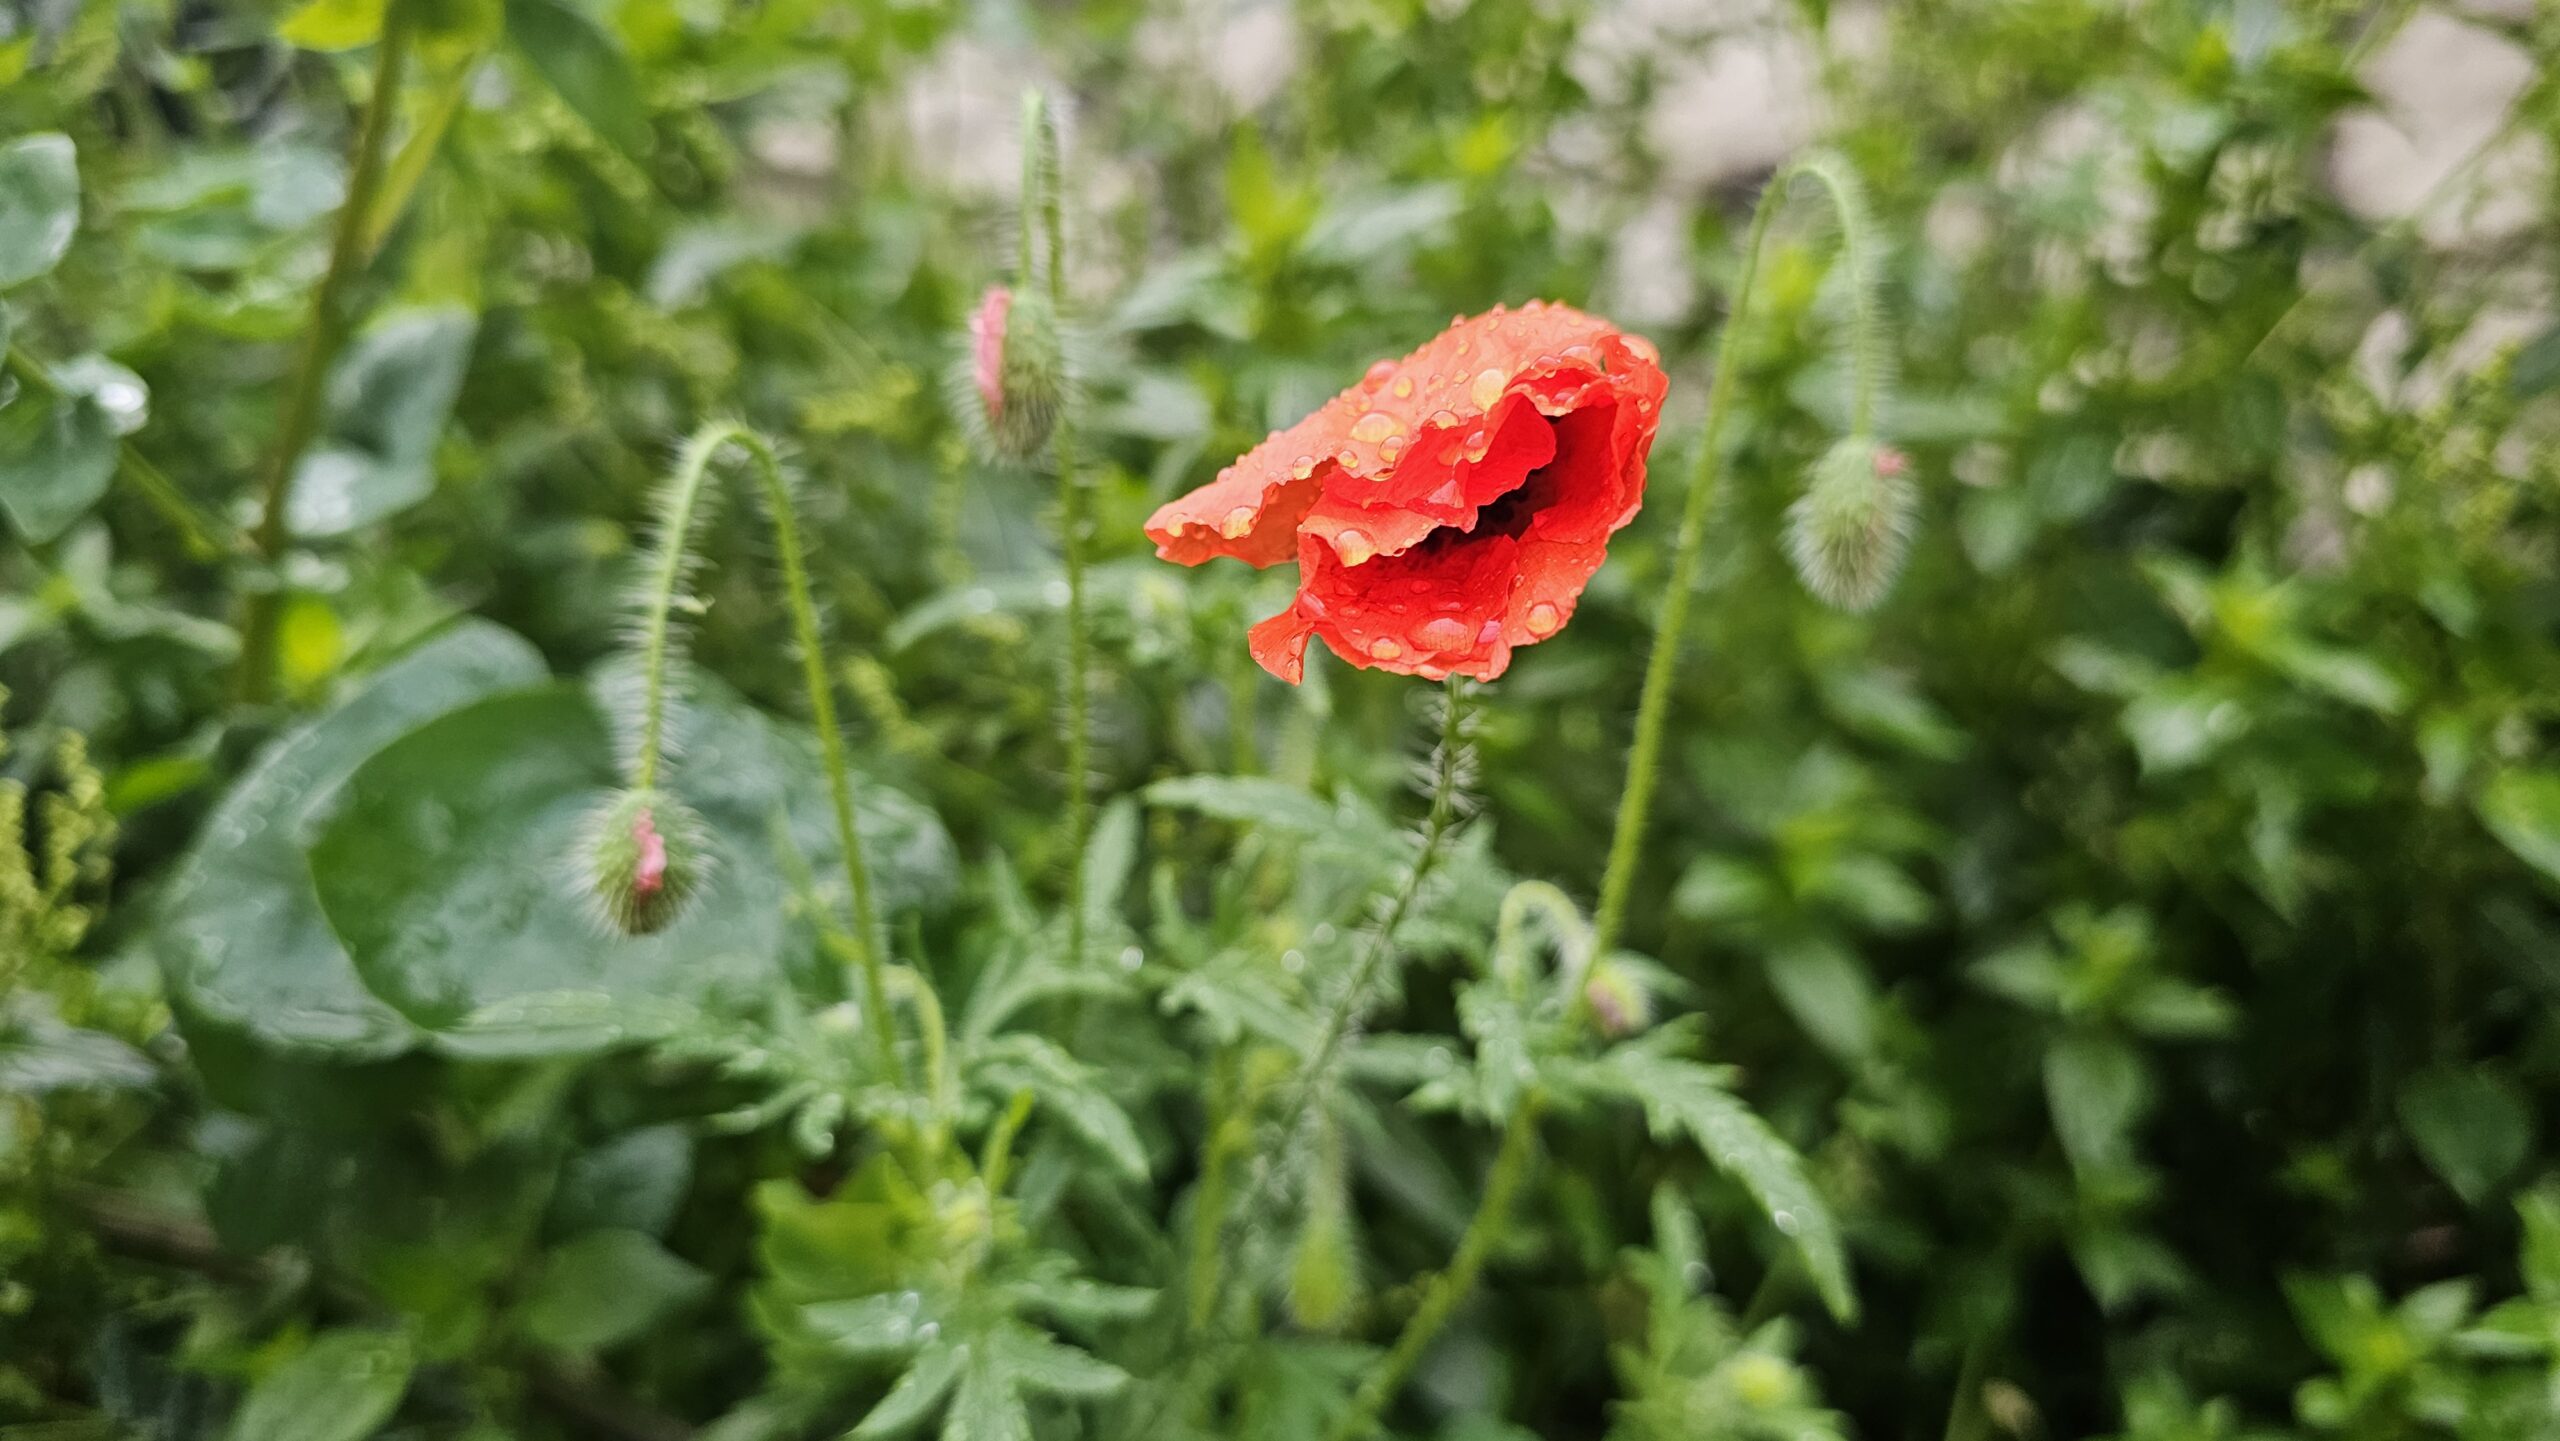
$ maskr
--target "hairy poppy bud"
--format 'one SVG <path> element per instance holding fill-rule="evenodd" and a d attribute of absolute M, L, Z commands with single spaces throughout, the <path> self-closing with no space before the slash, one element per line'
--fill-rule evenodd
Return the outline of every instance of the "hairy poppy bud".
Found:
<path fill-rule="evenodd" d="M 611 796 L 591 817 L 585 847 L 589 887 L 610 923 L 625 934 L 637 936 L 657 933 L 675 920 L 703 875 L 705 850 L 702 820 L 680 800 L 658 789 L 634 789 Z"/>
<path fill-rule="evenodd" d="M 1592 963 L 1583 982 L 1583 997 L 1601 1034 L 1613 1039 L 1633 1034 L 1649 1026 L 1653 1017 L 1653 997 L 1641 978 L 1626 967 L 1605 960 Z"/>
<path fill-rule="evenodd" d="M 1916 495 L 1903 453 L 1861 435 L 1837 441 L 1811 469 L 1804 494 L 1789 509 L 1788 545 L 1794 564 L 1805 585 L 1827 603 L 1860 612 L 1876 604 L 1895 580 L 1905 558 L 1916 509 Z"/>
<path fill-rule="evenodd" d="M 968 383 L 985 444 L 999 458 L 1019 462 L 1035 458 L 1048 443 L 1065 403 L 1067 388 L 1065 349 L 1053 307 L 1038 292 L 991 287 L 969 319 Z"/>

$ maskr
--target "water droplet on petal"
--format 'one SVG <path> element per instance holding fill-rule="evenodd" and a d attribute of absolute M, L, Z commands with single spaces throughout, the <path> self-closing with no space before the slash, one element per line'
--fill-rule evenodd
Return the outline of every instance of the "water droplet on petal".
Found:
<path fill-rule="evenodd" d="M 1381 637 L 1370 643 L 1369 652 L 1373 658 L 1383 661 L 1391 661 L 1401 657 L 1404 653 L 1404 647 L 1393 638 Z"/>
<path fill-rule="evenodd" d="M 1490 409 L 1500 397 L 1509 382 L 1509 376 L 1499 368 L 1488 367 L 1478 372 L 1471 382 L 1470 397 L 1479 409 Z"/>
<path fill-rule="evenodd" d="M 1292 464 L 1292 473 L 1295 479 L 1304 480 L 1311 477 L 1317 462 L 1312 455 L 1300 454 Z"/>
<path fill-rule="evenodd" d="M 1372 411 L 1359 418 L 1351 427 L 1350 434 L 1354 440 L 1374 443 L 1384 440 L 1398 431 L 1402 427 L 1395 417 L 1383 411 Z"/>
<path fill-rule="evenodd" d="M 1369 368 L 1363 380 L 1363 388 L 1374 389 L 1388 380 L 1395 373 L 1396 367 L 1393 361 L 1381 359 Z"/>
<path fill-rule="evenodd" d="M 1366 533 L 1355 528 L 1344 528 L 1333 537 L 1333 549 L 1345 565 L 1356 566 L 1370 559 L 1377 553 L 1375 544 Z"/>
<path fill-rule="evenodd" d="M 1531 607 L 1526 616 L 1526 624 L 1533 634 L 1542 638 L 1553 634 L 1561 625 L 1563 615 L 1555 605 L 1540 601 Z"/>
<path fill-rule="evenodd" d="M 1440 617 L 1425 623 L 1414 632 L 1414 637 L 1418 643 L 1431 650 L 1445 652 L 1463 649 L 1469 644 L 1469 632 L 1464 622 L 1448 617 Z"/>
<path fill-rule="evenodd" d="M 1380 452 L 1382 459 L 1391 464 L 1401 455 L 1406 446 L 1406 440 L 1401 436 L 1391 436 L 1380 443 Z"/>
<path fill-rule="evenodd" d="M 1491 645 L 1499 639 L 1503 630 L 1501 622 L 1497 619 L 1487 619 L 1479 629 L 1477 639 L 1478 645 Z"/>
<path fill-rule="evenodd" d="M 1256 507 L 1249 505 L 1240 505 L 1230 510 L 1222 521 L 1219 528 L 1222 536 L 1229 539 L 1241 538 L 1250 530 L 1257 514 Z"/>
<path fill-rule="evenodd" d="M 1399 376 L 1391 388 L 1393 395 L 1398 398 L 1409 398 L 1414 392 L 1414 382 L 1410 376 Z"/>

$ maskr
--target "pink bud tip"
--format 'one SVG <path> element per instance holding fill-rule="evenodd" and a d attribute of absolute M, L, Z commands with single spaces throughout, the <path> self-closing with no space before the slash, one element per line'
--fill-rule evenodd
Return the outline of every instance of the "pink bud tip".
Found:
<path fill-rule="evenodd" d="M 655 898 L 667 883 L 668 859 L 665 841 L 655 826 L 652 812 L 644 807 L 634 815 L 632 834 L 637 853 L 637 861 L 633 872 L 632 889 L 636 899 L 645 900 Z"/>
<path fill-rule="evenodd" d="M 1874 454 L 1874 470 L 1879 477 L 1890 478 L 1903 474 L 1908 467 L 1909 461 L 1906 453 L 1892 447 L 1878 446 Z"/>
<path fill-rule="evenodd" d="M 999 286 L 989 289 L 968 322 L 973 344 L 973 379 L 990 418 L 1000 416 L 1003 408 L 1001 377 L 1007 320 L 1012 301 L 1009 289 Z"/>

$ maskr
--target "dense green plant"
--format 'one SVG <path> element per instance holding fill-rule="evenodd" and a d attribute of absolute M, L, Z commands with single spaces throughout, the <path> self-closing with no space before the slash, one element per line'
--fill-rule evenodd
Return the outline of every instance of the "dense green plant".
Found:
<path fill-rule="evenodd" d="M 2556 1090 L 2560 337 L 2546 318 L 2557 196 L 2528 165 L 2497 224 L 2367 220 L 2335 198 L 2330 159 L 2379 53 L 2429 24 L 2496 38 L 2527 72 L 2497 132 L 2439 193 L 2560 141 L 2560 22 L 2532 7 L 1937 1 L 1709 24 L 1598 3 L 962 6 L 923 0 L 316 0 L 289 6 L 113 1 L 0 9 L 0 1153 L 0 1435 L 40 1437 L 1113 1437 L 2560 1437 L 2560 1204 L 2543 1115 Z M 1612 313 L 1656 342 L 1673 383 L 1647 507 L 1562 633 L 1492 685 L 1442 687 L 1320 663 L 1292 690 L 1253 670 L 1242 633 L 1286 588 L 1239 570 L 1174 571 L 1145 556 L 1148 512 L 1452 315 L 1540 296 Z M 1730 189 L 1697 184 L 1680 89 L 1735 43 L 1803 47 L 1824 144 Z M 968 323 L 1010 342 L 991 413 Z"/>

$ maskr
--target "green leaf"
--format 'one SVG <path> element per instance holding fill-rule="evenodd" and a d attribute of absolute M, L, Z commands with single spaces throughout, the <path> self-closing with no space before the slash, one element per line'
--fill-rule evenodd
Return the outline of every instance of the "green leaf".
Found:
<path fill-rule="evenodd" d="M 1130 1379 L 1124 1371 L 1083 1351 L 1064 1345 L 1028 1327 L 1004 1326 L 991 1338 L 994 1358 L 1020 1390 L 1079 1399 L 1099 1398 L 1115 1392 Z"/>
<path fill-rule="evenodd" d="M 647 151 L 650 136 L 641 80 L 618 38 L 593 16 L 564 0 L 506 0 L 507 34 L 543 78 L 601 138 L 635 160 Z"/>
<path fill-rule="evenodd" d="M 2140 1053 L 2115 1037 L 2082 1032 L 2064 1037 L 2047 1050 L 2044 1065 L 2045 1090 L 2057 1133 L 2071 1162 L 2084 1170 L 2120 1161 L 2128 1155 L 2130 1131 L 2150 1102 L 2150 1080 Z"/>
<path fill-rule="evenodd" d="M 668 1252 L 652 1237 L 634 1230 L 599 1230 L 578 1237 L 547 1256 L 526 1297 L 521 1318 L 527 1335 L 542 1345 L 565 1352 L 597 1352 L 636 1338 L 709 1290 L 710 1280 L 701 1270 Z"/>
<path fill-rule="evenodd" d="M 670 1124 L 635 1129 L 573 1157 L 563 1168 L 559 1190 L 552 1202 L 551 1223 L 557 1233 L 567 1234 L 596 1229 L 626 1229 L 662 1237 L 682 1202 L 692 1175 L 692 1143 L 683 1127 Z"/>
<path fill-rule="evenodd" d="M 1398 844 L 1400 838 L 1376 814 L 1361 807 L 1330 804 L 1297 786 L 1261 777 L 1195 775 L 1156 782 L 1144 791 L 1145 801 L 1154 806 L 1193 811 L 1213 818 L 1336 847 L 1374 850 Z"/>
<path fill-rule="evenodd" d="M 18 285 L 50 273 L 67 250 L 77 228 L 79 216 L 79 182 L 74 144 L 66 135 L 49 132 L 21 137 L 0 147 L 0 288 Z"/>
<path fill-rule="evenodd" d="M 475 620 L 453 625 L 366 680 L 333 711 L 290 732 L 270 746 L 215 808 L 160 898 L 157 919 L 141 944 L 160 964 L 190 1035 L 208 1025 L 273 1046 L 351 1058 L 384 1056 L 408 1048 L 416 1034 L 401 1015 L 368 991 L 323 913 L 302 848 L 346 781 L 369 756 L 427 720 L 490 694 L 541 680 L 545 665 L 530 645 L 498 626 Z"/>
<path fill-rule="evenodd" d="M 344 51 L 371 43 L 381 31 L 387 0 L 307 0 L 278 26 L 278 37 L 302 49 L 326 52 Z"/>
<path fill-rule="evenodd" d="M 897 1437 L 922 1425 L 950 1393 L 971 1353 L 966 1346 L 937 1345 L 920 1352 L 880 1402 L 868 1413 L 850 1435 L 857 1438 Z"/>
<path fill-rule="evenodd" d="M 1038 1103 L 1110 1159 L 1131 1180 L 1144 1180 L 1149 1172 L 1146 1154 L 1134 1125 L 1123 1108 L 1098 1086 L 1095 1071 L 1047 1040 L 1025 1033 L 1011 1033 L 989 1044 L 976 1067 L 981 1084 L 1001 1094 L 1028 1089 Z"/>
<path fill-rule="evenodd" d="M 324 1335 L 262 1379 L 247 1394 L 228 1432 L 231 1441 L 362 1441 L 389 1419 L 405 1391 L 415 1361 L 406 1336 L 390 1331 L 340 1330 Z"/>
<path fill-rule="evenodd" d="M 959 1381 L 940 1430 L 940 1441 L 1031 1441 L 1030 1419 L 1012 1377 L 984 1345 L 976 1345 Z"/>
<path fill-rule="evenodd" d="M 288 497 L 288 522 L 295 533 L 307 537 L 339 536 L 404 511 L 433 493 L 435 453 L 463 379 L 478 321 L 470 310 L 455 304 L 394 311 L 377 320 L 335 364 L 330 382 L 327 437 L 298 464 Z"/>
<path fill-rule="evenodd" d="M 24 541 L 46 543 L 60 536 L 105 494 L 117 464 L 118 438 L 112 415 L 92 396 L 67 393 L 46 395 L 25 392 L 0 412 L 0 508 Z"/>
<path fill-rule="evenodd" d="M 1713 1164 L 1743 1185 L 1802 1256 L 1818 1291 L 1833 1314 L 1846 1323 L 1858 1314 L 1844 1251 L 1832 1214 L 1804 1174 L 1802 1158 L 1725 1085 L 1722 1072 L 1698 1063 L 1662 1054 L 1645 1040 L 1621 1046 L 1585 1069 L 1585 1076 L 1642 1107 L 1656 1138 L 1685 1137 L 1697 1145 Z"/>
<path fill-rule="evenodd" d="M 861 1357 L 906 1353 L 931 1337 L 927 1327 L 935 1324 L 924 1314 L 922 1295 L 911 1290 L 811 1303 L 800 1307 L 800 1317 L 815 1337 L 841 1354 Z"/>
<path fill-rule="evenodd" d="M 453 1053 L 487 1055 L 565 1054 L 620 1043 L 667 1011 L 725 996 L 756 997 L 778 983 L 796 908 L 790 876 L 775 860 L 776 819 L 822 877 L 834 869 L 833 826 L 811 740 L 781 728 L 706 682 L 684 716 L 685 751 L 667 783 L 706 819 L 713 862 L 709 878 L 674 925 L 652 937 L 619 937 L 594 919 L 576 881 L 584 822 L 617 777 L 608 727 L 587 694 L 563 686 L 493 697 L 444 715 L 381 751 L 355 772 L 309 857 L 323 908 L 369 987 Z M 950 841 L 930 814 L 896 791 L 864 786 L 860 821 L 882 906 L 895 911 L 925 903 L 950 883 Z M 526 1009 L 576 997 L 613 1003 L 555 1028 L 525 1023 Z M 629 1008 L 630 1026 L 612 1020 L 612 1007 Z"/>
<path fill-rule="evenodd" d="M 2487 784 L 2475 801 L 2475 810 L 2484 825 L 2512 852 L 2551 879 L 2560 882 L 2560 771 L 2522 768 L 2503 771 Z"/>
<path fill-rule="evenodd" d="M 2531 1146 L 2535 1121 L 2527 1098 L 2504 1077 L 2482 1069 L 2441 1066 L 2413 1075 L 2403 1084 L 2398 1097 L 2398 1113 L 2421 1157 L 2466 1203 L 2478 1204 L 2518 1168 Z"/>
<path fill-rule="evenodd" d="M 1827 938 L 1779 946 L 1768 953 L 1764 961 L 1771 984 L 1794 1018 L 1820 1044 L 1841 1058 L 1854 1060 L 1867 1054 L 1873 1045 L 1874 993 L 1864 968 L 1847 948 Z"/>

